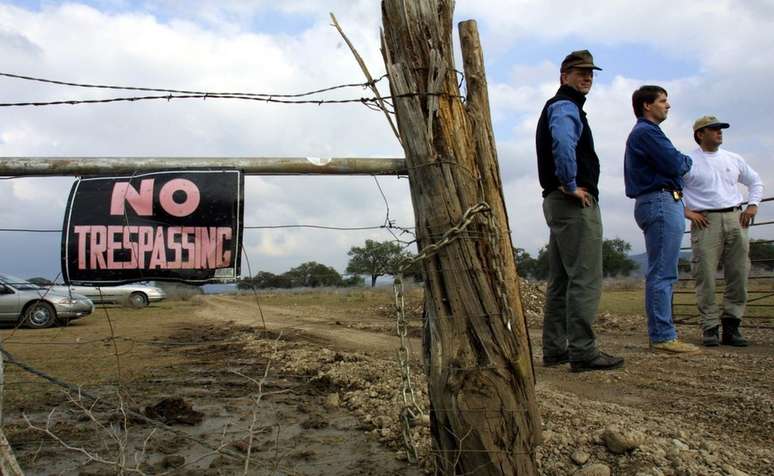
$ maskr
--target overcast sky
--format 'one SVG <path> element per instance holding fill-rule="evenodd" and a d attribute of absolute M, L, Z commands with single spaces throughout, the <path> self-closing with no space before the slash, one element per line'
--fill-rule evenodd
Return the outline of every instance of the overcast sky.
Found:
<path fill-rule="evenodd" d="M 576 1 L 458 0 L 456 20 L 478 20 L 490 88 L 492 112 L 514 244 L 535 254 L 549 236 L 542 214 L 534 147 L 534 129 L 542 106 L 558 86 L 558 64 L 570 50 L 588 48 L 604 70 L 598 73 L 586 106 L 601 162 L 601 203 L 605 237 L 626 239 L 638 253 L 645 247 L 632 216 L 633 202 L 624 196 L 623 157 L 625 139 L 634 122 L 630 101 L 632 91 L 644 83 L 657 83 L 668 89 L 672 110 L 662 129 L 683 152 L 694 149 L 690 124 L 700 115 L 713 114 L 733 125 L 725 134 L 725 147 L 743 155 L 767 183 L 766 196 L 771 195 L 774 99 L 768 82 L 774 70 L 774 4 L 766 0 L 717 0 L 712 2 L 638 1 Z M 385 72 L 379 49 L 380 3 L 374 0 L 292 0 L 278 1 L 250 0 L 152 1 L 96 0 L 83 2 L 13 1 L 0 3 L 0 72 L 79 82 L 218 91 L 299 92 L 337 84 L 363 82 L 362 72 L 327 17 L 332 11 L 376 77 Z M 0 109 L 0 156 L 315 156 L 400 157 L 403 153 L 382 115 L 359 105 L 293 106 L 209 99 Z M 249 177 L 246 184 L 245 225 L 312 224 L 342 226 L 382 225 L 387 208 L 372 177 Z M 347 249 L 368 239 L 386 240 L 392 237 L 385 231 L 348 232 L 298 229 L 245 231 L 244 240 L 253 270 L 280 272 L 310 259 L 345 270 Z M 27 178 L 0 181 L 0 222 L 3 227 L 60 228 L 72 178 Z M 55 276 L 59 269 L 59 234 L 1 233 L 0 271 L 23 276 Z M 119 94 L 0 78 L 0 102 L 111 97 Z M 390 218 L 402 226 L 414 224 L 407 179 L 379 178 L 389 203 Z M 360 97 L 369 93 L 356 89 L 330 97 Z M 764 205 L 760 220 L 774 216 Z M 760 226 L 754 236 L 773 234 Z"/>

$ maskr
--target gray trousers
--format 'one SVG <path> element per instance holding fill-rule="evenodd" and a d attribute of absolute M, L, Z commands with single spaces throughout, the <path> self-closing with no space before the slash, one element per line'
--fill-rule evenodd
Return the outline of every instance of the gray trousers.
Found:
<path fill-rule="evenodd" d="M 544 198 L 543 209 L 545 218 L 550 230 L 548 249 L 549 272 L 544 311 L 543 338 L 543 356 L 556 357 L 569 351 L 570 361 L 583 361 L 595 358 L 598 353 L 592 325 L 596 317 L 602 286 L 602 223 L 598 203 L 594 199 L 591 206 L 584 208 L 576 198 L 567 196 L 560 191 L 554 191 Z"/>
<path fill-rule="evenodd" d="M 747 299 L 747 280 L 750 268 L 748 230 L 741 227 L 739 221 L 740 211 L 721 213 L 704 213 L 709 222 L 709 227 L 699 229 L 692 225 L 691 230 L 692 262 L 693 275 L 696 281 L 696 299 L 703 330 L 711 329 L 719 325 L 721 318 L 741 320 L 743 316 Z M 721 262 L 723 266 L 725 282 L 725 288 L 722 314 L 716 302 L 716 271 Z"/>

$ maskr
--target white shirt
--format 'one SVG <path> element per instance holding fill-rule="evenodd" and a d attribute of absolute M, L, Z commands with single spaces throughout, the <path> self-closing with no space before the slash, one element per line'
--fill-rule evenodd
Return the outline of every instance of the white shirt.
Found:
<path fill-rule="evenodd" d="M 693 161 L 690 171 L 683 177 L 685 182 L 683 191 L 686 208 L 696 211 L 720 209 L 737 206 L 744 202 L 743 196 L 736 184 L 741 182 L 749 189 L 749 205 L 759 205 L 763 195 L 763 184 L 758 174 L 737 154 L 719 148 L 717 152 L 705 152 L 700 147 L 689 154 Z"/>

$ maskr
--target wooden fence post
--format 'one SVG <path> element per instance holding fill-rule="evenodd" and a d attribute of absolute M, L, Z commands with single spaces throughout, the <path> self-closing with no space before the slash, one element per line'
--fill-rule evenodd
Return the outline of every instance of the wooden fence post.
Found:
<path fill-rule="evenodd" d="M 383 0 L 383 55 L 390 82 L 397 121 L 406 157 L 420 251 L 437 242 L 443 233 L 459 224 L 465 212 L 485 201 L 490 212 L 478 215 L 456 239 L 423 262 L 426 284 L 425 310 L 428 319 L 424 350 L 428 375 L 431 429 L 437 471 L 446 474 L 536 475 L 534 448 L 540 441 L 540 421 L 534 390 L 534 379 L 528 337 L 519 295 L 518 284 L 491 123 L 482 55 L 474 21 L 460 25 L 467 90 L 466 105 L 461 100 L 452 52 L 453 0 Z"/>

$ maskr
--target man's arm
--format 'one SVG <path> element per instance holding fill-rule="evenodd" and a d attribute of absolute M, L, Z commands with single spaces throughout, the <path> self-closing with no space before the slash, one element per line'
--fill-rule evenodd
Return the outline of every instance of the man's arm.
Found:
<path fill-rule="evenodd" d="M 692 159 L 686 155 L 677 150 L 671 142 L 663 133 L 659 128 L 653 128 L 642 131 L 641 144 L 647 156 L 657 171 L 668 176 L 675 177 L 681 177 L 689 171 L 692 165 Z"/>
<path fill-rule="evenodd" d="M 555 163 L 556 175 L 561 184 L 560 189 L 565 193 L 578 199 L 584 207 L 591 205 L 591 198 L 584 188 L 578 188 L 576 181 L 577 170 L 576 149 L 583 127 L 577 106 L 568 100 L 561 100 L 550 105 L 547 111 L 549 127 L 552 137 L 552 150 Z"/>
<path fill-rule="evenodd" d="M 576 147 L 582 131 L 582 123 L 580 119 L 578 107 L 570 101 L 562 100 L 550 105 L 547 111 L 549 128 L 552 136 L 552 150 L 555 163 L 556 175 L 562 185 L 567 192 L 574 192 L 577 186 L 576 181 L 577 168 L 576 155 Z"/>
<path fill-rule="evenodd" d="M 740 224 L 746 228 L 753 222 L 754 218 L 757 213 L 759 205 L 763 195 L 763 183 L 758 174 L 740 157 L 738 158 L 740 171 L 739 182 L 743 184 L 747 187 L 749 192 L 748 205 L 744 211 L 740 215 Z"/>

